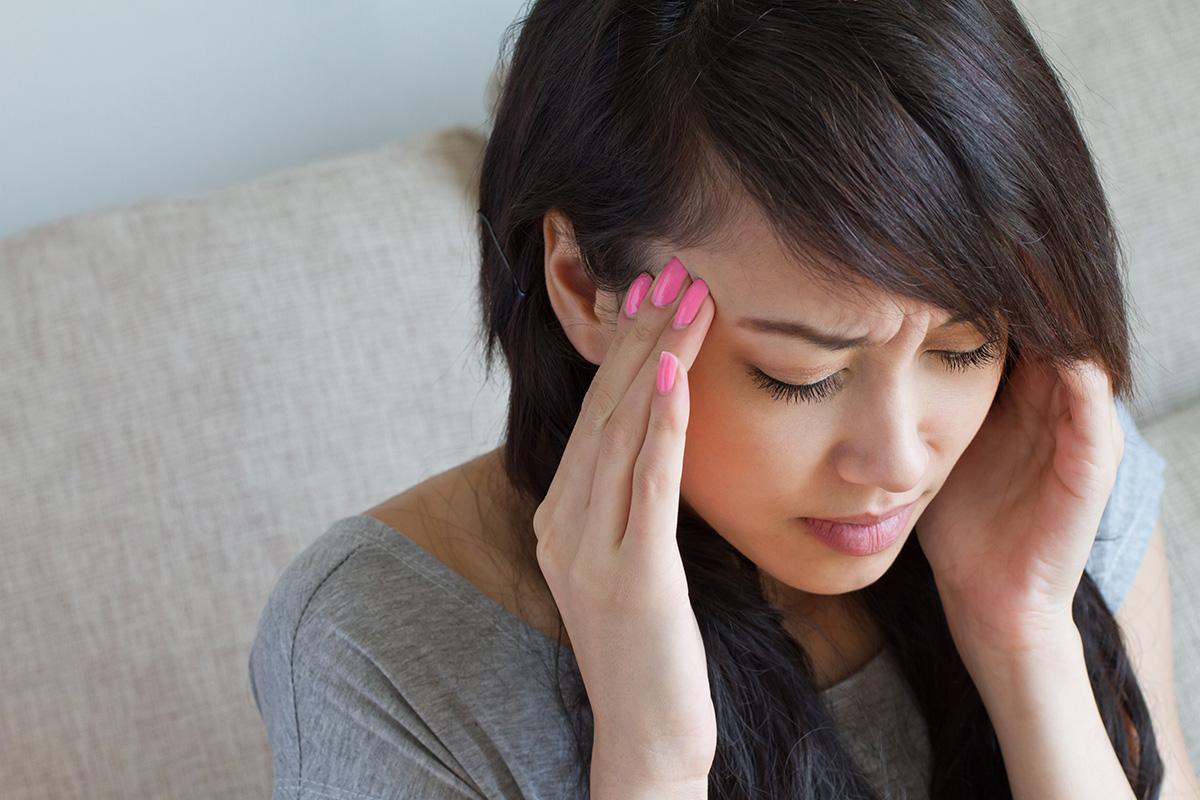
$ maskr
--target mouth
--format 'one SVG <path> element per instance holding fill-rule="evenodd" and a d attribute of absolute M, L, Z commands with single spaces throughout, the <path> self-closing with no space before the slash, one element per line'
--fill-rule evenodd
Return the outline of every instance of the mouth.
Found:
<path fill-rule="evenodd" d="M 856 556 L 872 556 L 889 548 L 900 538 L 906 529 L 915 507 L 915 501 L 894 511 L 872 524 L 845 523 L 811 518 L 799 518 L 804 530 L 833 549 L 847 555 Z"/>
<path fill-rule="evenodd" d="M 880 513 L 866 513 L 853 516 L 832 518 L 805 518 L 813 521 L 840 525 L 861 526 L 865 527 L 875 525 L 900 514 L 910 511 L 916 500 L 905 505 L 896 507 Z"/>

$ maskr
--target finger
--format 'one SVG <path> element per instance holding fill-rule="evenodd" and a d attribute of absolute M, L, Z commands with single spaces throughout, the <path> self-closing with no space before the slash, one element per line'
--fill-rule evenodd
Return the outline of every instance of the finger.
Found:
<path fill-rule="evenodd" d="M 558 504 L 564 492 L 584 503 L 588 500 L 603 434 L 610 418 L 620 404 L 626 392 L 654 348 L 664 327 L 669 323 L 676 304 L 690 280 L 686 269 L 677 257 L 672 257 L 657 275 L 637 310 L 633 325 L 617 333 L 602 360 L 582 401 L 580 411 L 547 496 Z"/>
<path fill-rule="evenodd" d="M 1060 380 L 1060 375 L 1053 365 L 1043 357 L 1035 353 L 1027 351 L 1022 353 L 1015 364 L 1006 389 L 1013 407 L 1023 418 L 1036 421 L 1040 429 L 1045 429 L 1047 413 L 1053 400 L 1056 383 Z"/>
<path fill-rule="evenodd" d="M 696 311 L 692 322 L 681 328 L 675 328 L 677 316 L 672 316 L 672 324 L 661 334 L 658 347 L 644 363 L 641 372 L 627 391 L 624 399 L 610 419 L 596 464 L 588 512 L 589 521 L 596 523 L 596 530 L 608 532 L 607 541 L 599 541 L 601 547 L 611 548 L 618 544 L 628 524 L 636 459 L 644 448 L 655 389 L 663 363 L 661 353 L 665 351 L 679 362 L 679 371 L 686 372 L 695 358 L 711 323 L 714 307 L 704 280 L 697 278 L 681 297 L 676 310 L 680 312 Z"/>
<path fill-rule="evenodd" d="M 1097 486 L 1110 494 L 1115 481 L 1124 448 L 1124 438 L 1114 439 L 1120 426 L 1112 420 L 1117 412 L 1113 398 L 1111 378 L 1102 366 L 1090 359 L 1073 363 L 1064 368 L 1062 381 L 1068 412 L 1060 423 L 1059 436 L 1066 435 L 1061 441 L 1073 442 L 1074 447 L 1066 451 L 1061 474 L 1072 475 L 1076 480 L 1076 494 L 1083 496 Z"/>
<path fill-rule="evenodd" d="M 587 501 L 591 478 L 589 460 L 579 458 L 586 449 L 580 442 L 589 436 L 584 429 L 594 424 L 588 422 L 597 405 L 615 406 L 617 399 L 611 396 L 611 380 L 605 377 L 613 371 L 615 359 L 606 354 L 599 366 L 583 399 L 572 430 L 544 500 L 548 504 L 559 504 L 564 494 L 571 497 L 581 508 Z M 647 271 L 637 276 L 619 300 L 618 313 L 618 333 L 609 349 L 609 354 L 615 354 L 615 344 L 626 336 L 633 316 L 650 292 L 655 276 Z M 600 393 L 605 393 L 606 397 L 598 398 Z"/>
<path fill-rule="evenodd" d="M 1111 430 L 1111 415 L 1116 412 L 1111 395 L 1111 383 L 1107 372 L 1094 361 L 1087 360 L 1067 365 L 1063 370 L 1063 382 L 1065 386 L 1071 416 L 1077 430 L 1082 432 L 1086 441 L 1100 447 L 1106 446 L 1106 433 Z"/>
<path fill-rule="evenodd" d="M 633 467 L 632 492 L 627 525 L 619 545 L 622 552 L 643 549 L 648 557 L 666 558 L 672 556 L 678 559 L 677 530 L 680 490 L 687 429 L 690 412 L 690 397 L 687 374 L 681 362 L 667 351 L 650 405 L 647 435 Z M 672 377 L 674 385 L 663 393 L 663 387 Z"/>
<path fill-rule="evenodd" d="M 648 272 L 642 272 L 630 285 L 620 299 L 618 308 L 616 329 L 618 340 L 627 335 L 629 329 L 634 325 L 639 307 L 649 295 L 655 276 Z"/>
<path fill-rule="evenodd" d="M 1112 405 L 1111 418 L 1113 444 L 1116 462 L 1118 465 L 1123 458 L 1125 446 L 1125 432 L 1120 415 L 1117 411 L 1115 401 Z"/>

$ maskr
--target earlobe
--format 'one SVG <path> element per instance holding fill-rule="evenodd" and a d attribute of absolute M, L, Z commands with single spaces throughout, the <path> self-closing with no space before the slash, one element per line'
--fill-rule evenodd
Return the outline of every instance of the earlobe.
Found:
<path fill-rule="evenodd" d="M 559 211 L 553 210 L 544 214 L 543 225 L 545 278 L 548 295 L 553 309 L 566 335 L 578 353 L 592 364 L 599 365 L 605 354 L 612 336 L 605 321 L 599 315 L 613 308 L 614 298 L 608 293 L 598 292 L 583 268 L 570 223 Z"/>

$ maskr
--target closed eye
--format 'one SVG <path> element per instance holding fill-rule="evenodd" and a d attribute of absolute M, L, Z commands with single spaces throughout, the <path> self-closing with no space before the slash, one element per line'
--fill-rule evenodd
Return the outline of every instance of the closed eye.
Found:
<path fill-rule="evenodd" d="M 791 401 L 819 402 L 827 398 L 841 387 L 842 381 L 840 371 L 818 382 L 807 384 L 792 384 L 780 381 L 767 375 L 756 367 L 750 366 L 748 372 L 758 386 L 772 393 L 773 399 Z M 974 367 L 981 367 L 993 363 L 999 356 L 999 339 L 994 339 L 974 350 L 962 352 L 958 351 L 938 351 L 938 355 L 951 370 L 964 372 Z"/>

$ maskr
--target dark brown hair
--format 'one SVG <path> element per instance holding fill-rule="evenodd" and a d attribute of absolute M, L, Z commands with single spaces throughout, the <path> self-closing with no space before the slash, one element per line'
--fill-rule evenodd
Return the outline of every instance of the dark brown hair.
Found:
<path fill-rule="evenodd" d="M 700 247 L 730 234 L 736 198 L 750 198 L 797 262 L 817 279 L 842 286 L 864 279 L 879 289 L 965 315 L 991 336 L 1007 323 L 1006 377 L 1024 350 L 1057 364 L 1092 357 L 1108 371 L 1118 398 L 1133 394 L 1121 248 L 1093 162 L 1062 86 L 1010 0 L 798 0 L 791 2 L 691 0 L 536 0 L 513 29 L 521 32 L 507 61 L 481 169 L 478 200 L 498 239 L 479 224 L 481 301 L 488 370 L 499 346 L 512 379 L 503 462 L 511 484 L 537 503 L 544 499 L 596 368 L 574 350 L 547 298 L 542 217 L 557 208 L 570 220 L 585 270 L 598 289 L 622 294 L 641 270 L 653 271 L 651 244 Z M 778 610 L 764 599 L 756 567 L 683 503 L 679 514 L 678 539 L 706 649 L 719 735 L 710 798 L 875 798 L 815 688 L 809 655 L 784 631 Z M 857 594 L 881 627 L 918 702 L 932 742 L 932 798 L 1010 798 L 1011 794 L 996 734 L 950 636 L 928 562 L 913 534 L 886 575 Z M 1073 614 L 1084 640 L 1087 669 L 1110 740 L 1138 798 L 1157 798 L 1163 773 L 1150 718 L 1111 610 L 1086 572 L 1074 598 Z M 574 693 L 582 782 L 590 758 L 586 692 Z"/>

